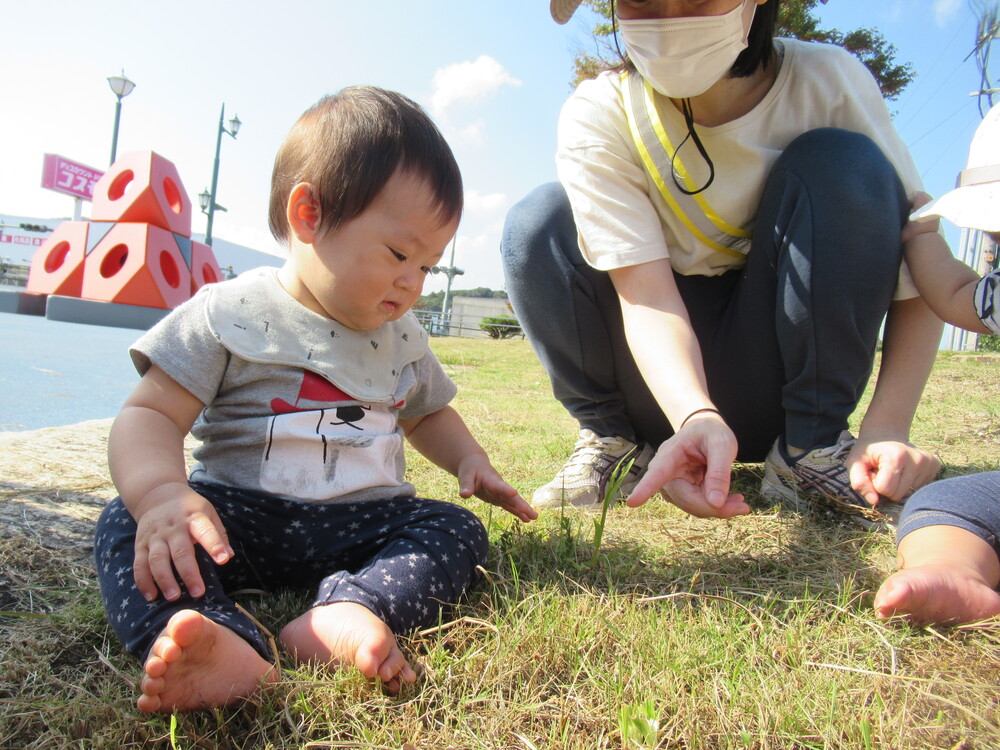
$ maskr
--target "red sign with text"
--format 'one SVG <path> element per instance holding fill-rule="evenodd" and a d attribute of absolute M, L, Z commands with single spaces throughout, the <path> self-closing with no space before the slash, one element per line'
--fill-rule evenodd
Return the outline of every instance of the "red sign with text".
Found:
<path fill-rule="evenodd" d="M 41 187 L 88 201 L 92 199 L 94 185 L 104 173 L 95 169 L 54 154 L 45 154 Z"/>
<path fill-rule="evenodd" d="M 35 247 L 38 247 L 44 244 L 46 238 L 42 237 L 35 237 L 4 234 L 0 231 L 0 243 L 4 243 L 20 245 L 27 245 Z"/>

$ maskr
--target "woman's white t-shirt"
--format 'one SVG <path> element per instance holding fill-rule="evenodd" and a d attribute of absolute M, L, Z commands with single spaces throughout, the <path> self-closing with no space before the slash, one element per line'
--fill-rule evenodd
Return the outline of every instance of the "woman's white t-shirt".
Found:
<path fill-rule="evenodd" d="M 674 271 L 686 275 L 716 275 L 745 264 L 745 259 L 725 254 L 702 243 L 670 209 L 644 165 L 630 132 L 621 91 L 624 82 L 618 73 L 608 72 L 581 84 L 562 109 L 558 128 L 557 173 L 569 196 L 584 257 L 595 269 L 608 270 L 669 258 Z M 783 53 L 776 81 L 760 103 L 746 115 L 717 127 L 695 127 L 715 167 L 715 181 L 702 195 L 715 212 L 729 224 L 751 232 L 765 183 L 777 158 L 796 136 L 819 127 L 837 127 L 867 135 L 879 146 L 896 169 L 908 195 L 923 187 L 908 149 L 897 134 L 877 84 L 863 64 L 849 52 L 832 45 L 783 39 L 775 41 Z M 687 131 L 683 116 L 667 98 L 654 93 L 656 109 L 672 143 L 680 143 Z M 679 153 L 696 184 L 702 184 L 709 171 L 689 141 Z M 894 297 L 904 299 L 918 296 L 904 263 Z"/>

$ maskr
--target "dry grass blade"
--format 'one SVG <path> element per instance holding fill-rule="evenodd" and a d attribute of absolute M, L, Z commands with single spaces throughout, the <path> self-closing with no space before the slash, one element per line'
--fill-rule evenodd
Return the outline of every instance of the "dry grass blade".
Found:
<path fill-rule="evenodd" d="M 442 632 L 460 625 L 473 625 L 478 628 L 492 631 L 498 635 L 501 633 L 495 625 L 480 619 L 469 617 L 463 617 L 440 625 L 416 632 L 417 636 L 423 637 Z"/>

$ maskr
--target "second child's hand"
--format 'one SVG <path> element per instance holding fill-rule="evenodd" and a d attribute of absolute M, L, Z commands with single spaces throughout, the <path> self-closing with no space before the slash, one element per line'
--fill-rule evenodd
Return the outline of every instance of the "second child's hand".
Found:
<path fill-rule="evenodd" d="M 940 223 L 938 219 L 908 220 L 903 228 L 901 239 L 903 246 L 915 236 L 925 233 L 934 233 L 938 232 Z M 911 214 L 932 200 L 931 196 L 925 192 L 919 191 L 909 196 L 910 210 Z"/>

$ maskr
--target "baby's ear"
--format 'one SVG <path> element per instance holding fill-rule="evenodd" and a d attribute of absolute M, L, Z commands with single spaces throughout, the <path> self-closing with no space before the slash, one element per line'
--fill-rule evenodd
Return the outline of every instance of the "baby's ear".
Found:
<path fill-rule="evenodd" d="M 287 220 L 293 236 L 303 243 L 311 244 L 317 240 L 321 219 L 321 208 L 312 186 L 307 183 L 298 183 L 292 189 L 289 195 L 287 206 Z"/>

